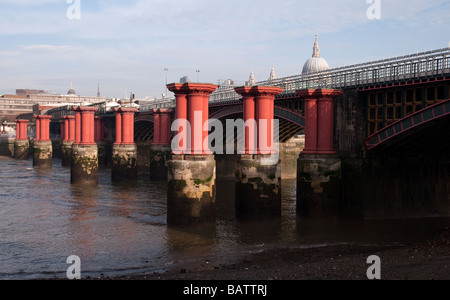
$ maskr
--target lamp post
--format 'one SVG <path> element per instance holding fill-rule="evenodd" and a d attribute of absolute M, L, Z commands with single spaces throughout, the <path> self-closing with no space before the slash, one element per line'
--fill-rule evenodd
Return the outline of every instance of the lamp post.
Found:
<path fill-rule="evenodd" d="M 197 83 L 199 83 L 199 78 L 200 70 L 196 70 L 197 76 Z"/>
<path fill-rule="evenodd" d="M 166 89 L 165 98 L 168 98 L 168 89 L 167 87 L 168 83 L 168 75 L 167 75 L 169 70 L 170 69 L 166 68 L 164 70 L 166 73 Z"/>

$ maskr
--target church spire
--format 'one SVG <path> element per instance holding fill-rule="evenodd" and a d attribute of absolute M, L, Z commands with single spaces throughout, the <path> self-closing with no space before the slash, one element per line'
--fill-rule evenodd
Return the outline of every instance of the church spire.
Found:
<path fill-rule="evenodd" d="M 249 80 L 247 83 L 247 86 L 254 86 L 256 85 L 256 81 L 253 70 L 252 70 L 250 75 Z"/>
<path fill-rule="evenodd" d="M 277 78 L 274 67 L 273 66 L 270 74 L 269 81 L 273 81 L 277 79 Z"/>
<path fill-rule="evenodd" d="M 312 57 L 320 58 L 320 50 L 318 42 L 318 37 L 316 34 L 315 38 L 315 42 L 313 50 L 313 55 Z"/>
<path fill-rule="evenodd" d="M 97 97 L 100 98 L 101 96 L 100 89 L 100 85 L 98 82 L 98 86 Z"/>

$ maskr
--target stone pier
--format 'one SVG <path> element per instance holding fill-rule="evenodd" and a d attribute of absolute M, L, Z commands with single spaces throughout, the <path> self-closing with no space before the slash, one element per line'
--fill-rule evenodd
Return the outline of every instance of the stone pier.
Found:
<path fill-rule="evenodd" d="M 29 121 L 27 120 L 16 120 L 16 125 L 17 123 L 16 129 L 17 133 L 16 135 L 16 139 L 14 143 L 14 155 L 15 159 L 22 160 L 27 160 L 29 159 L 30 151 L 30 145 L 29 140 L 27 135 L 28 129 L 28 125 Z"/>
<path fill-rule="evenodd" d="M 62 166 L 65 167 L 70 167 L 71 165 L 72 147 L 75 141 L 75 117 L 71 116 L 67 116 L 63 118 L 64 126 L 64 134 L 62 137 L 62 151 L 61 155 L 62 161 Z"/>
<path fill-rule="evenodd" d="M 245 154 L 241 155 L 237 162 L 236 191 L 236 212 L 239 217 L 277 217 L 281 216 L 281 166 L 279 158 L 279 149 L 275 149 L 274 132 L 273 124 L 274 116 L 274 104 L 275 96 L 279 94 L 283 91 L 281 88 L 258 86 L 252 87 L 244 87 L 236 88 L 236 92 L 243 96 L 244 109 L 245 135 Z M 268 161 L 271 154 L 278 158 L 274 161 L 270 163 Z"/>
<path fill-rule="evenodd" d="M 137 146 L 134 141 L 134 116 L 138 109 L 124 108 L 115 109 L 116 119 L 116 140 L 113 147 L 112 156 L 112 181 L 137 180 Z"/>
<path fill-rule="evenodd" d="M 50 139 L 50 124 L 52 116 L 35 116 L 36 124 L 36 138 L 33 144 L 33 167 L 41 169 L 48 169 L 52 168 L 53 150 L 52 143 Z"/>
<path fill-rule="evenodd" d="M 334 149 L 334 99 L 342 95 L 342 91 L 334 90 L 301 90 L 296 93 L 305 100 L 305 148 L 298 161 L 297 190 L 297 210 L 300 216 L 315 217 L 340 217 L 342 172 L 342 165 L 341 160 Z"/>
<path fill-rule="evenodd" d="M 177 146 L 173 151 L 172 159 L 168 163 L 168 180 L 167 211 L 169 225 L 181 225 L 214 223 L 216 216 L 216 163 L 214 157 L 209 149 L 204 147 L 203 141 L 208 137 L 208 131 L 203 129 L 203 125 L 208 122 L 209 100 L 210 94 L 218 88 L 211 84 L 200 84 L 187 83 L 185 84 L 171 84 L 167 86 L 170 91 L 174 92 L 177 100 L 176 115 L 181 125 L 178 132 L 177 137 L 182 137 Z M 189 126 L 185 126 L 190 123 L 190 141 L 187 140 Z"/>
<path fill-rule="evenodd" d="M 150 152 L 150 176 L 151 180 L 168 180 L 168 162 L 171 157 L 171 123 L 173 110 L 169 109 L 159 109 L 154 111 L 154 137 Z"/>
<path fill-rule="evenodd" d="M 75 113 L 75 141 L 72 147 L 71 178 L 72 184 L 79 184 L 98 185 L 98 148 L 94 138 L 94 121 L 95 113 L 98 108 L 94 107 L 74 107 Z"/>

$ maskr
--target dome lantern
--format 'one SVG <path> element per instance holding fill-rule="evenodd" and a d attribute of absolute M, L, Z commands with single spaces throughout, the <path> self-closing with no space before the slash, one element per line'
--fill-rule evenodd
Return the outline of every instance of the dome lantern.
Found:
<path fill-rule="evenodd" d="M 313 50 L 313 54 L 311 58 L 304 64 L 302 75 L 308 75 L 310 74 L 322 72 L 329 71 L 330 68 L 326 60 L 321 57 L 320 54 L 320 50 L 318 42 L 318 38 L 316 34 Z"/>

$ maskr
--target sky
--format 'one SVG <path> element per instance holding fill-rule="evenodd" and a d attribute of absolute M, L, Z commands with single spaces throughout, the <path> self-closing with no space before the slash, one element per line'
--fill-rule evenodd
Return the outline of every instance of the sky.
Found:
<path fill-rule="evenodd" d="M 315 35 L 318 35 L 321 54 L 332 68 L 450 46 L 450 0 L 315 0 L 142 0 L 0 0 L 0 94 L 14 94 L 16 89 L 22 88 L 50 90 L 55 93 L 67 94 L 71 81 L 78 95 L 95 97 L 99 83 L 102 96 L 121 98 L 134 93 L 137 98 L 160 97 L 165 91 L 166 82 L 178 82 L 182 76 L 189 76 L 190 80 L 217 84 L 219 80 L 233 79 L 238 84 L 244 84 L 252 69 L 257 80 L 267 80 L 273 65 L 278 78 L 300 74 L 307 59 L 311 57 Z"/>

